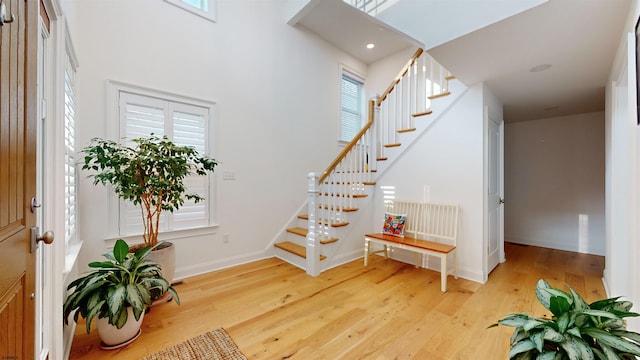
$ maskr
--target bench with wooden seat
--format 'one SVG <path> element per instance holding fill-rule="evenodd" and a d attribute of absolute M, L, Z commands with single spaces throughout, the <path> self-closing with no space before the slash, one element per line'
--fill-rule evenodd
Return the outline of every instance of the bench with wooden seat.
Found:
<path fill-rule="evenodd" d="M 448 269 L 447 259 L 450 254 L 453 258 L 453 275 L 457 280 L 457 265 L 456 246 L 458 223 L 458 205 L 402 201 L 395 201 L 386 206 L 386 213 L 404 214 L 406 221 L 404 227 L 404 237 L 381 233 L 365 234 L 365 244 L 364 265 L 368 266 L 368 258 L 370 254 L 383 253 L 386 259 L 390 248 L 397 248 L 415 252 L 416 267 L 419 267 L 423 255 L 439 257 L 441 273 L 441 291 L 446 293 Z M 371 251 L 371 243 L 383 245 L 382 250 Z"/>

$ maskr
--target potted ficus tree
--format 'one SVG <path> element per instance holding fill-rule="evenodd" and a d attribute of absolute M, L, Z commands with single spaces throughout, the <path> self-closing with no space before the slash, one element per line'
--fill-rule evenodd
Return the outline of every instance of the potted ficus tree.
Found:
<path fill-rule="evenodd" d="M 179 209 L 187 199 L 198 202 L 204 199 L 196 193 L 188 193 L 184 181 L 186 177 L 193 174 L 201 176 L 213 171 L 217 163 L 214 159 L 201 155 L 192 147 L 177 145 L 166 137 L 160 137 L 150 134 L 151 136 L 132 139 L 132 146 L 105 139 L 93 138 L 89 146 L 83 148 L 84 157 L 82 169 L 93 171 L 93 183 L 111 184 L 113 190 L 119 197 L 140 207 L 144 230 L 142 235 L 145 246 L 150 246 L 154 248 L 151 258 L 160 263 L 165 277 L 172 282 L 175 269 L 175 248 L 171 242 L 157 248 L 160 218 L 163 211 L 173 212 Z"/>
<path fill-rule="evenodd" d="M 510 343 L 509 359 L 566 360 L 607 360 L 636 359 L 640 354 L 640 334 L 626 330 L 624 318 L 640 315 L 630 311 L 632 303 L 618 297 L 601 300 L 588 304 L 571 287 L 569 293 L 553 287 L 547 281 L 540 279 L 536 287 L 536 295 L 540 303 L 553 314 L 551 318 L 534 317 L 523 313 L 509 315 L 490 327 L 501 325 L 515 328 Z"/>
<path fill-rule="evenodd" d="M 100 262 L 93 262 L 88 265 L 92 270 L 87 274 L 70 283 L 67 289 L 70 291 L 63 307 L 64 322 L 68 324 L 69 316 L 73 313 L 73 320 L 77 322 L 80 315 L 86 320 L 86 332 L 90 332 L 92 320 L 97 317 L 96 323 L 103 348 L 108 349 L 123 346 L 133 341 L 140 335 L 140 327 L 143 320 L 146 308 L 152 303 L 153 292 L 170 293 L 179 305 L 179 297 L 168 281 L 163 278 L 158 264 L 147 258 L 154 247 L 145 247 L 135 252 L 129 252 L 129 247 L 124 240 L 120 239 L 116 241 L 112 252 L 104 255 L 107 260 Z"/>

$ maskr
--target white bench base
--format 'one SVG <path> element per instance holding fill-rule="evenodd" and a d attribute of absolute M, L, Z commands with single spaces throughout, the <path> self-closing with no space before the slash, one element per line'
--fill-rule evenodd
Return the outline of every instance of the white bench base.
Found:
<path fill-rule="evenodd" d="M 388 258 L 388 248 L 398 248 L 414 252 L 416 262 L 415 266 L 420 268 L 420 254 L 435 256 L 440 258 L 441 268 L 441 291 L 446 293 L 448 272 L 447 263 L 447 255 L 452 254 L 454 263 L 453 270 L 454 279 L 457 279 L 457 256 L 455 247 L 427 241 L 410 238 L 400 238 L 382 234 L 367 234 L 365 237 L 364 262 L 364 266 L 368 266 L 368 258 L 370 254 L 380 253 L 384 253 L 385 258 Z M 371 243 L 379 244 L 383 246 L 382 250 L 371 252 Z M 429 246 L 437 247 L 435 249 L 430 249 Z M 419 246 L 413 245 L 417 243 Z"/>

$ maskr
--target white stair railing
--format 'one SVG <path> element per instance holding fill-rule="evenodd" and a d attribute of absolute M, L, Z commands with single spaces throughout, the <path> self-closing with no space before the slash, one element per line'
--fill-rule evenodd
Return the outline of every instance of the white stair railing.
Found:
<path fill-rule="evenodd" d="M 384 94 L 378 98 L 376 105 L 380 108 L 380 124 L 375 125 L 380 129 L 381 136 L 381 143 L 378 147 L 377 159 L 385 159 L 385 148 L 399 144 L 399 137 L 401 133 L 414 130 L 416 118 L 427 115 L 431 113 L 431 100 L 448 94 L 448 82 L 452 77 L 449 71 L 444 68 L 433 58 L 419 49 Z"/>
<path fill-rule="evenodd" d="M 337 229 L 347 223 L 346 213 L 357 210 L 357 199 L 366 196 L 365 186 L 375 184 L 375 176 L 378 160 L 385 159 L 385 146 L 393 146 L 399 144 L 399 134 L 414 129 L 416 118 L 429 114 L 431 99 L 448 94 L 448 80 L 452 78 L 449 72 L 419 48 L 396 78 L 382 95 L 375 101 L 369 101 L 367 123 L 322 174 L 311 173 L 308 177 L 308 231 L 306 241 L 307 257 L 306 261 L 307 273 L 316 277 L 320 272 L 320 245 L 337 241 Z"/>
<path fill-rule="evenodd" d="M 399 0 L 343 0 L 344 2 L 349 4 L 358 9 L 370 15 L 375 17 L 381 12 L 390 6 L 396 3 Z"/>

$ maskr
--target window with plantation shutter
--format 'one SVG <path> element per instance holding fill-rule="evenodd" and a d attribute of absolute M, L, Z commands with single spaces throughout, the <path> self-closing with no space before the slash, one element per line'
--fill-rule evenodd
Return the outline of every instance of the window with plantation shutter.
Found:
<path fill-rule="evenodd" d="M 75 90 L 76 76 L 76 69 L 68 54 L 64 75 L 64 207 L 65 211 L 64 216 L 64 230 L 65 250 L 68 254 L 73 249 L 78 242 L 77 229 L 77 180 L 78 182 L 76 167 L 76 135 L 75 131 L 76 119 L 76 94 Z"/>
<path fill-rule="evenodd" d="M 119 112 L 121 135 L 122 141 L 133 147 L 132 139 L 153 134 L 160 137 L 165 135 L 178 145 L 194 147 L 200 154 L 210 155 L 210 148 L 209 129 L 212 110 L 211 104 L 203 103 L 191 103 L 186 99 L 164 96 L 160 93 L 153 97 L 148 94 L 139 94 L 128 91 L 119 91 Z M 203 227 L 211 224 L 211 205 L 214 200 L 210 187 L 209 176 L 194 176 L 185 179 L 188 193 L 195 193 L 206 199 L 197 203 L 187 199 L 178 211 L 173 212 L 163 211 L 161 216 L 159 228 L 161 232 L 165 231 Z M 137 235 L 143 233 L 143 227 L 140 207 L 129 202 L 120 201 L 120 236 Z"/>
<path fill-rule="evenodd" d="M 362 122 L 365 103 L 364 102 L 364 80 L 349 71 L 343 70 L 341 82 L 341 112 L 340 135 L 340 140 L 346 142 L 350 142 L 360 130 L 362 127 Z"/>

